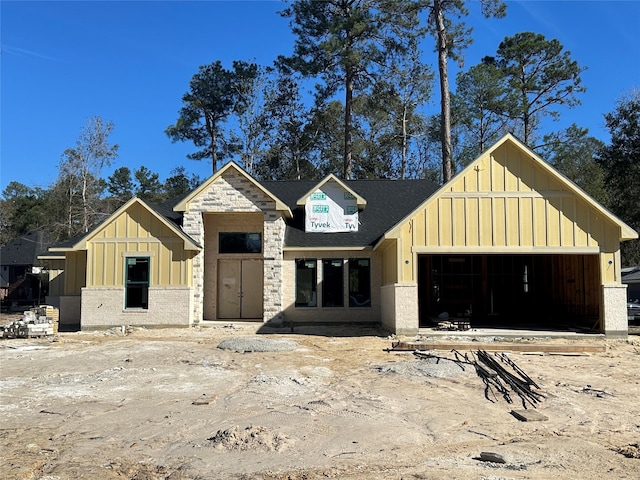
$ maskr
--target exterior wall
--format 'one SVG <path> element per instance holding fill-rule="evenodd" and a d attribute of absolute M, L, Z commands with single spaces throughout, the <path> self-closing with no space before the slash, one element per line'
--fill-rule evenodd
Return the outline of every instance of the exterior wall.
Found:
<path fill-rule="evenodd" d="M 185 249 L 185 240 L 141 203 L 132 203 L 129 207 L 93 234 L 86 244 L 86 284 L 81 287 L 81 329 L 86 329 L 106 327 L 117 325 L 190 325 L 192 321 L 192 257 L 197 252 Z M 126 259 L 133 256 L 149 257 L 149 309 L 124 309 L 126 266 Z M 75 252 L 68 252 L 67 260 L 75 259 Z M 74 294 L 78 283 L 76 279 L 75 283 Z"/>
<path fill-rule="evenodd" d="M 81 323 L 81 299 L 80 295 L 76 295 L 72 296 L 61 296 L 56 300 L 52 298 L 51 301 L 51 305 L 59 307 L 59 328 L 64 329 L 65 327 L 78 328 Z"/>
<path fill-rule="evenodd" d="M 264 299 L 263 320 L 267 321 L 281 316 L 282 293 L 282 248 L 284 236 L 284 220 L 281 213 L 276 210 L 275 202 L 252 182 L 240 173 L 230 169 L 213 181 L 194 198 L 189 201 L 183 219 L 183 230 L 204 247 L 204 251 L 194 258 L 193 271 L 194 303 L 194 322 L 197 323 L 204 319 L 213 320 L 210 315 L 215 314 L 215 306 L 212 310 L 208 305 L 206 317 L 204 308 L 205 294 L 205 276 L 216 275 L 210 271 L 212 264 L 207 260 L 207 256 L 216 255 L 217 245 L 211 245 L 211 238 L 207 238 L 204 215 L 214 213 L 238 214 L 243 213 L 263 214 L 263 255 L 265 276 L 263 294 Z M 209 297 L 214 291 L 207 281 L 207 290 Z"/>
<path fill-rule="evenodd" d="M 219 259 L 262 259 L 264 254 L 219 254 L 219 232 L 258 232 L 263 234 L 263 243 L 265 243 L 263 230 L 264 216 L 261 211 L 257 213 L 203 213 L 203 219 L 205 254 L 204 260 L 203 307 L 203 319 L 208 320 L 215 320 L 217 316 L 218 279 L 217 267 Z"/>
<path fill-rule="evenodd" d="M 397 283 L 398 277 L 398 252 L 397 245 L 398 241 L 395 239 L 386 242 L 379 250 L 382 260 L 382 284 L 385 285 Z"/>
<path fill-rule="evenodd" d="M 626 305 L 627 297 L 627 285 L 604 285 L 602 291 L 603 297 L 602 306 L 603 310 L 602 315 L 604 332 L 607 338 L 620 339 L 626 339 L 628 335 L 628 322 Z"/>
<path fill-rule="evenodd" d="M 415 213 L 388 236 L 398 238 L 398 280 L 400 284 L 417 284 L 417 255 L 450 253 L 473 254 L 589 254 L 600 255 L 598 276 L 605 300 L 612 296 L 610 287 L 621 285 L 620 239 L 621 227 L 574 191 L 569 183 L 545 167 L 525 149 L 511 141 L 505 141 L 498 147 L 486 153 L 417 209 Z M 601 312 L 601 325 L 605 332 L 627 330 L 618 320 L 611 307 L 604 306 Z"/>
<path fill-rule="evenodd" d="M 402 258 L 410 258 L 414 251 L 440 253 L 458 252 L 473 253 L 592 253 L 605 252 L 611 261 L 619 247 L 619 228 L 570 189 L 567 184 L 538 164 L 522 149 L 510 142 L 505 142 L 499 148 L 487 154 L 455 178 L 438 194 L 424 204 L 398 231 L 402 242 Z M 402 269 L 402 281 L 415 282 L 415 269 L 405 264 Z M 616 264 L 602 273 L 605 280 L 619 276 L 620 265 Z"/>
<path fill-rule="evenodd" d="M 94 234 L 87 246 L 89 261 L 87 265 L 87 287 L 123 287 L 125 279 L 125 256 L 147 256 L 151 257 L 150 268 L 150 285 L 155 286 L 180 287 L 189 287 L 192 281 L 191 260 L 194 252 L 184 249 L 184 239 L 180 237 L 141 204 L 135 203 Z"/>
<path fill-rule="evenodd" d="M 80 251 L 76 252 L 67 252 L 66 254 L 64 282 L 65 280 L 64 295 L 80 295 L 82 289 L 86 284 L 87 252 L 85 251 Z"/>
<path fill-rule="evenodd" d="M 322 251 L 307 250 L 305 251 L 288 251 L 284 253 L 283 277 L 284 293 L 283 303 L 284 323 L 377 323 L 381 322 L 381 273 L 382 263 L 380 255 L 367 251 L 326 250 Z M 351 258 L 369 258 L 371 262 L 371 307 L 349 307 L 348 290 L 348 266 L 345 262 L 343 283 L 345 287 L 344 300 L 344 307 L 322 307 L 322 259 L 341 258 L 347 260 Z M 317 259 L 317 307 L 295 307 L 296 271 L 295 259 Z"/>
<path fill-rule="evenodd" d="M 418 333 L 419 324 L 418 301 L 418 288 L 417 284 L 394 284 L 381 287 L 382 312 L 381 324 L 383 328 L 398 335 L 414 335 Z"/>
<path fill-rule="evenodd" d="M 65 280 L 65 269 L 64 271 L 65 261 L 62 259 L 58 260 L 46 260 L 47 268 L 49 272 L 49 296 L 59 296 L 64 294 Z"/>
<path fill-rule="evenodd" d="M 124 309 L 124 289 L 115 287 L 85 288 L 82 292 L 82 330 L 100 329 L 123 325 L 136 326 L 182 326 L 186 327 L 192 325 L 193 300 L 192 289 L 185 287 L 163 287 L 149 287 L 149 309 Z"/>

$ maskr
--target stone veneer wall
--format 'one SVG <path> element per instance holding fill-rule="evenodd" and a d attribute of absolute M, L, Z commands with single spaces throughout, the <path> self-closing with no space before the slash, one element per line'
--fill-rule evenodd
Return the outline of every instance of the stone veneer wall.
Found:
<path fill-rule="evenodd" d="M 284 240 L 285 224 L 281 214 L 275 210 L 275 202 L 241 174 L 229 170 L 215 181 L 189 202 L 188 209 L 183 216 L 183 230 L 204 248 L 193 260 L 194 313 L 193 317 L 195 325 L 203 320 L 204 280 L 204 259 L 207 249 L 205 243 L 203 213 L 232 213 L 263 212 L 265 217 L 263 239 L 264 271 L 264 286 L 263 303 L 264 321 L 282 319 L 282 251 Z"/>
<path fill-rule="evenodd" d="M 381 287 L 382 307 L 382 327 L 389 331 L 398 335 L 413 335 L 418 333 L 419 327 L 418 296 L 418 289 L 417 284 L 392 284 Z"/>
<path fill-rule="evenodd" d="M 627 301 L 627 285 L 603 285 L 603 291 L 602 313 L 604 334 L 607 338 L 620 339 L 626 339 L 628 335 L 628 323 L 626 303 Z"/>
<path fill-rule="evenodd" d="M 284 288 L 283 275 L 283 249 L 286 225 L 282 215 L 274 211 L 265 212 L 263 243 L 264 261 L 264 281 L 263 320 L 281 324 L 283 320 Z"/>

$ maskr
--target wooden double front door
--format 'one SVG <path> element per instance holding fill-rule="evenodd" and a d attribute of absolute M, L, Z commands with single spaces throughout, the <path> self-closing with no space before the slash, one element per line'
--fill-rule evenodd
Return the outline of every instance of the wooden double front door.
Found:
<path fill-rule="evenodd" d="M 263 313 L 263 261 L 259 259 L 235 260 L 225 260 L 218 260 L 218 319 L 262 319 Z"/>

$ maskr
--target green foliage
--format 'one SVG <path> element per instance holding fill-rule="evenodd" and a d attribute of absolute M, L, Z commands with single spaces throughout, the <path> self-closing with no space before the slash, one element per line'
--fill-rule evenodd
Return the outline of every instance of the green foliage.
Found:
<path fill-rule="evenodd" d="M 193 174 L 190 176 L 187 175 L 186 170 L 182 165 L 171 170 L 171 176 L 166 179 L 164 186 L 164 197 L 167 199 L 181 197 L 194 189 L 200 184 L 200 180 L 198 176 Z"/>
<path fill-rule="evenodd" d="M 200 150 L 188 155 L 189 159 L 200 160 L 206 158 L 211 158 L 213 173 L 217 171 L 218 161 L 227 157 L 238 147 L 223 130 L 223 124 L 232 113 L 244 112 L 247 107 L 246 85 L 259 74 L 257 65 L 241 61 L 233 61 L 233 70 L 226 70 L 219 60 L 208 65 L 201 66 L 190 82 L 190 90 L 182 96 L 182 106 L 176 123 L 166 128 L 165 133 L 173 141 L 192 141 Z"/>
<path fill-rule="evenodd" d="M 116 169 L 112 175 L 108 178 L 106 188 L 111 197 L 116 203 L 116 208 L 128 201 L 134 194 L 134 190 L 135 186 L 131 176 L 131 171 L 128 167 L 124 166 Z"/>
<path fill-rule="evenodd" d="M 620 99 L 614 111 L 605 115 L 606 124 L 611 134 L 611 143 L 603 148 L 597 161 L 605 171 L 606 177 L 606 188 L 609 195 L 609 205 L 612 211 L 635 230 L 640 232 L 640 90 L 634 90 Z M 622 242 L 621 253 L 623 264 L 630 265 L 640 265 L 640 240 Z"/>
<path fill-rule="evenodd" d="M 448 68 L 448 58 L 455 60 L 462 66 L 462 57 L 461 53 L 472 41 L 471 37 L 472 29 L 466 27 L 461 19 L 469 14 L 464 0 L 422 0 L 421 5 L 428 10 L 427 22 L 428 30 L 436 40 L 436 49 L 438 56 L 438 67 L 440 90 L 440 138 L 442 157 L 442 175 L 444 183 L 449 181 L 455 169 L 453 167 L 451 107 Z M 485 18 L 503 18 L 506 14 L 506 4 L 501 0 L 480 0 L 481 12 Z"/>
<path fill-rule="evenodd" d="M 136 196 L 148 201 L 155 202 L 162 200 L 163 196 L 162 185 L 159 180 L 159 175 L 150 171 L 147 167 L 142 166 L 134 172 L 134 177 L 137 183 Z"/>
<path fill-rule="evenodd" d="M 468 164 L 499 138 L 503 135 L 512 130 L 509 117 L 501 113 L 512 109 L 509 104 L 509 89 L 505 77 L 501 71 L 492 64 L 478 64 L 467 71 L 458 73 L 456 94 L 452 96 L 452 108 L 457 122 L 461 129 L 464 140 L 463 148 L 459 162 L 464 165 Z"/>
<path fill-rule="evenodd" d="M 535 139 L 535 134 L 542 116 L 559 117 L 559 112 L 555 109 L 560 106 L 573 107 L 580 104 L 577 94 L 582 93 L 587 89 L 581 83 L 580 75 L 585 69 L 579 66 L 557 39 L 547 40 L 543 35 L 530 32 L 522 32 L 510 37 L 506 37 L 500 44 L 495 57 L 484 57 L 483 64 L 498 66 L 506 77 L 513 94 L 509 109 L 504 112 L 514 119 L 518 119 L 522 126 L 524 143 L 532 145 Z"/>
<path fill-rule="evenodd" d="M 415 2 L 400 0 L 392 2 L 384 0 L 329 0 L 320 2 L 312 0 L 296 0 L 281 14 L 291 19 L 292 32 L 296 37 L 293 56 L 289 58 L 280 57 L 279 62 L 306 76 L 320 77 L 322 83 L 316 85 L 316 103 L 318 111 L 340 91 L 344 92 L 344 108 L 342 168 L 337 174 L 349 179 L 352 175 L 354 154 L 354 98 L 362 94 L 373 85 L 375 77 L 389 52 L 400 52 L 405 38 L 410 38 L 416 33 L 411 29 L 417 25 L 417 10 Z"/>
<path fill-rule="evenodd" d="M 279 65 L 274 78 L 267 82 L 265 93 L 265 112 L 271 112 L 265 119 L 265 126 L 268 131 L 269 144 L 261 161 L 256 167 L 256 175 L 260 178 L 272 180 L 316 178 L 316 170 L 309 157 L 317 134 L 310 124 L 311 113 L 305 108 L 300 91 L 300 78 L 290 69 L 283 65 Z"/>
<path fill-rule="evenodd" d="M 344 173 L 343 169 L 344 135 L 344 124 L 341 120 L 344 118 L 345 112 L 343 104 L 338 101 L 333 101 L 328 103 L 324 109 L 317 109 L 313 111 L 313 115 L 310 121 L 310 129 L 315 132 L 314 147 L 310 157 L 313 163 L 316 167 L 316 174 L 321 178 L 331 173 L 339 177 Z"/>
<path fill-rule="evenodd" d="M 359 160 L 354 169 L 356 178 L 406 178 L 409 162 L 416 159 L 411 150 L 418 137 L 424 136 L 425 118 L 420 112 L 420 107 L 429 101 L 431 94 L 434 75 L 431 69 L 420 61 L 421 54 L 416 38 L 406 41 L 406 48 L 400 53 L 389 53 L 388 63 L 370 91 L 357 101 L 354 108 L 361 128 L 361 143 Z"/>
<path fill-rule="evenodd" d="M 544 145 L 541 149 L 542 156 L 559 171 L 576 184 L 592 197 L 603 205 L 608 205 L 609 200 L 605 186 L 605 172 L 595 159 L 604 146 L 604 143 L 595 138 L 588 135 L 588 129 L 581 128 L 574 124 L 565 130 L 544 136 Z"/>
<path fill-rule="evenodd" d="M 18 182 L 12 181 L 5 187 L 0 200 L 0 246 L 4 246 L 13 239 L 27 233 L 47 226 L 50 220 L 49 216 L 50 212 L 49 192 L 39 187 L 30 187 Z"/>

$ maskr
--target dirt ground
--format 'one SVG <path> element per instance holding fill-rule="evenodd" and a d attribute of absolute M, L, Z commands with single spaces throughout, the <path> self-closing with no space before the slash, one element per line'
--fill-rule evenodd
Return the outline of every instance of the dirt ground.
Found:
<path fill-rule="evenodd" d="M 0 479 L 75 479 L 328 479 L 640 479 L 640 337 L 624 342 L 593 341 L 606 346 L 606 352 L 578 355 L 508 353 L 509 357 L 538 384 L 545 397 L 535 409 L 549 419 L 532 422 L 519 421 L 510 412 L 524 407 L 517 395 L 511 405 L 500 396 L 485 398 L 485 386 L 472 368 L 425 362 L 410 353 L 387 352 L 394 338 L 374 329 L 314 328 L 274 331 L 259 338 L 289 340 L 297 345 L 292 351 L 242 352 L 217 348 L 223 340 L 238 337 L 255 337 L 258 325 L 222 325 L 190 329 L 118 329 L 96 333 L 64 333 L 53 339 L 0 339 Z M 480 460 L 484 451 L 504 457 L 505 463 Z M 564 342 L 547 339 L 534 341 L 543 344 Z M 433 352 L 452 359 L 452 351 Z M 467 352 L 477 343 L 469 340 Z"/>

